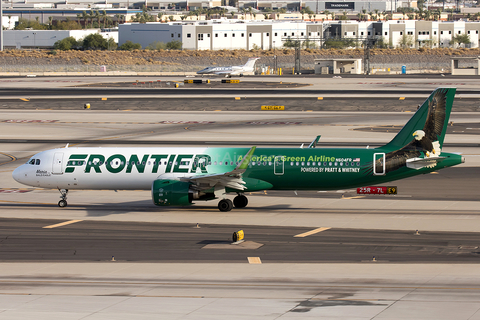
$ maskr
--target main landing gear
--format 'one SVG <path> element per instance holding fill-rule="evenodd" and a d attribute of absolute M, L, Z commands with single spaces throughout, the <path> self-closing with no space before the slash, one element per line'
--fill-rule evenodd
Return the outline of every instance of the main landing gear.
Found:
<path fill-rule="evenodd" d="M 61 200 L 58 202 L 58 206 L 62 208 L 67 206 L 67 200 L 66 202 L 67 197 L 68 189 L 59 189 L 60 194 L 61 192 L 61 197 L 60 195 Z"/>
<path fill-rule="evenodd" d="M 219 210 L 223 212 L 231 211 L 233 207 L 238 208 L 243 208 L 247 206 L 248 202 L 248 198 L 242 194 L 239 194 L 234 198 L 233 202 L 229 199 L 223 199 L 219 201 L 218 206 Z"/>

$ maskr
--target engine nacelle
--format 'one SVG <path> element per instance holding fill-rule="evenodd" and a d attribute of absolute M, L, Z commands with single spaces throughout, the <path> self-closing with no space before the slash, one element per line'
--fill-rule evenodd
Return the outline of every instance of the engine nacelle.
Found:
<path fill-rule="evenodd" d="M 190 200 L 208 201 L 211 200 L 216 199 L 216 197 L 214 193 L 212 192 L 205 192 L 193 190 L 190 190 Z"/>
<path fill-rule="evenodd" d="M 173 206 L 178 205 L 183 206 L 191 204 L 192 196 L 189 192 L 190 183 L 177 180 L 162 179 L 158 179 L 153 182 L 152 187 L 152 199 L 155 205 L 162 206 Z"/>

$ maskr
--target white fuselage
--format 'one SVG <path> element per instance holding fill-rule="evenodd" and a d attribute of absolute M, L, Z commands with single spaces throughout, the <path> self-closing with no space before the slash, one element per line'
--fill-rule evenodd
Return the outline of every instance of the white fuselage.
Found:
<path fill-rule="evenodd" d="M 46 151 L 36 154 L 25 164 L 18 167 L 13 173 L 14 179 L 23 184 L 36 187 L 60 189 L 80 189 L 151 190 L 152 182 L 161 176 L 165 177 L 172 176 L 178 177 L 195 175 L 197 173 L 202 173 L 202 168 L 193 164 L 198 162 L 195 157 L 202 155 L 208 148 L 64 148 Z M 230 170 L 235 167 L 234 163 L 226 165 L 222 161 L 222 168 Z"/>

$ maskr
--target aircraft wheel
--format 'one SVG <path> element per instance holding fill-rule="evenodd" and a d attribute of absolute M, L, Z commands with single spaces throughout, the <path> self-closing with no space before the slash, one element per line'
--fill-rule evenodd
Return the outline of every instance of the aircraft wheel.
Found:
<path fill-rule="evenodd" d="M 58 202 L 58 206 L 62 208 L 67 206 L 67 201 L 65 200 L 61 200 Z"/>
<path fill-rule="evenodd" d="M 233 206 L 234 204 L 235 208 L 243 208 L 247 206 L 248 204 L 248 198 L 246 196 L 242 195 L 239 195 L 235 197 L 233 201 Z"/>
<path fill-rule="evenodd" d="M 224 200 L 220 200 L 218 204 L 218 209 L 223 212 L 231 211 L 233 207 L 233 204 L 231 200 L 229 199 L 222 199 Z"/>

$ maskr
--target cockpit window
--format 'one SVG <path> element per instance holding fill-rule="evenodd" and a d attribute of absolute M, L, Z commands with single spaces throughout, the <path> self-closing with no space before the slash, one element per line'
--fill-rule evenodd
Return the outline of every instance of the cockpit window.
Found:
<path fill-rule="evenodd" d="M 36 159 L 36 163 L 34 164 L 39 165 L 40 165 L 40 159 Z"/>
<path fill-rule="evenodd" d="M 35 163 L 35 159 L 31 159 L 28 163 L 29 164 L 34 165 Z"/>

